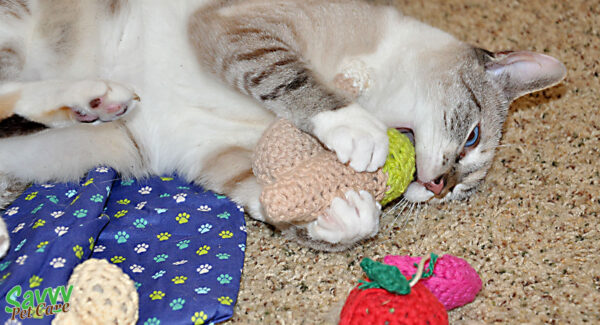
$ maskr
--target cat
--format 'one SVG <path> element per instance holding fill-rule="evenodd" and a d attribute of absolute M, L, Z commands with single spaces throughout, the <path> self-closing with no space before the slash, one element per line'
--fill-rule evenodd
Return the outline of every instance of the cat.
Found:
<path fill-rule="evenodd" d="M 236 1 L 194 0 L 176 1 L 142 0 L 4 0 L 0 6 L 0 174 L 26 181 L 74 181 L 96 165 L 109 165 L 126 177 L 143 177 L 150 174 L 177 174 L 243 204 L 253 218 L 269 223 L 258 200 L 261 189 L 251 171 L 252 151 L 260 136 L 276 117 L 284 117 L 315 137 L 357 171 L 373 171 L 383 164 L 387 155 L 387 127 L 399 128 L 414 135 L 418 173 L 404 196 L 414 202 L 459 199 L 470 196 L 484 178 L 491 164 L 510 102 L 522 95 L 558 84 L 566 74 L 565 66 L 550 56 L 525 51 L 492 53 L 465 43 L 444 32 L 404 15 L 392 7 L 351 0 L 258 0 Z M 378 233 L 381 207 L 369 193 L 349 191 L 343 198 L 337 198 L 327 214 L 308 224 L 277 224 L 284 234 L 314 248 L 333 251 L 345 249 Z"/>

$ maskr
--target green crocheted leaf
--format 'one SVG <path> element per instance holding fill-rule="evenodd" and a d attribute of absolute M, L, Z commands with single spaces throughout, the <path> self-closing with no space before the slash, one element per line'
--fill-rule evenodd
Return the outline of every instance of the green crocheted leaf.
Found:
<path fill-rule="evenodd" d="M 395 129 L 391 128 L 387 131 L 389 139 L 389 152 L 388 157 L 384 165 L 383 170 L 388 176 L 387 184 L 390 188 L 385 194 L 384 198 L 381 200 L 381 204 L 384 205 L 401 196 L 406 190 L 408 186 L 412 181 L 416 169 L 415 160 L 415 151 L 414 147 L 407 136 Z"/>
<path fill-rule="evenodd" d="M 405 295 L 410 293 L 411 289 L 409 283 L 396 266 L 388 265 L 378 262 L 376 262 L 368 258 L 365 258 L 361 261 L 360 265 L 371 282 L 364 282 L 358 289 L 382 288 L 392 293 Z"/>

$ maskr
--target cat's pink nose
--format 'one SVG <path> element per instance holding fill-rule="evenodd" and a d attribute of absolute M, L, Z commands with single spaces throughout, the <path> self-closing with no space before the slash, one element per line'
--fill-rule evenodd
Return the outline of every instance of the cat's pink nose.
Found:
<path fill-rule="evenodd" d="M 432 181 L 425 183 L 419 181 L 420 185 L 421 184 L 430 191 L 434 193 L 435 195 L 439 195 L 442 191 L 444 187 L 444 180 L 441 176 L 436 179 Z"/>

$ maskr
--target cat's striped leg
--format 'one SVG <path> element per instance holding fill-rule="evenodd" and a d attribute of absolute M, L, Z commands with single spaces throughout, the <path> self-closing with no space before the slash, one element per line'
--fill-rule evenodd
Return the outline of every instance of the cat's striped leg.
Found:
<path fill-rule="evenodd" d="M 201 10 L 192 17 L 189 27 L 190 40 L 201 63 L 227 83 L 241 92 L 254 98 L 267 108 L 281 117 L 287 118 L 299 128 L 314 135 L 330 149 L 335 151 L 340 161 L 348 164 L 357 171 L 374 171 L 384 164 L 388 151 L 388 139 L 385 125 L 357 103 L 353 102 L 324 83 L 303 54 L 303 42 L 294 23 L 276 14 L 265 16 L 258 12 L 255 17 L 249 18 L 246 11 L 237 16 L 227 11 L 219 12 L 218 7 Z"/>
<path fill-rule="evenodd" d="M 139 99 L 132 89 L 118 83 L 100 80 L 84 80 L 76 81 L 54 80 L 44 80 L 46 81 L 22 82 L 7 82 L 0 84 L 0 123 L 17 119 L 36 123 L 46 127 L 64 127 L 79 123 L 96 123 L 112 121 L 122 116 L 133 108 Z"/>

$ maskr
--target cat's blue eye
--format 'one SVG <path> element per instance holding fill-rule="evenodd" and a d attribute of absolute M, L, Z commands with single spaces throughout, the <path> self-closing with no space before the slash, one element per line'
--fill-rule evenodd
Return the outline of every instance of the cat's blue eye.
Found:
<path fill-rule="evenodd" d="M 471 147 L 477 145 L 479 141 L 479 125 L 477 125 L 471 132 L 469 135 L 465 144 L 465 148 Z"/>

